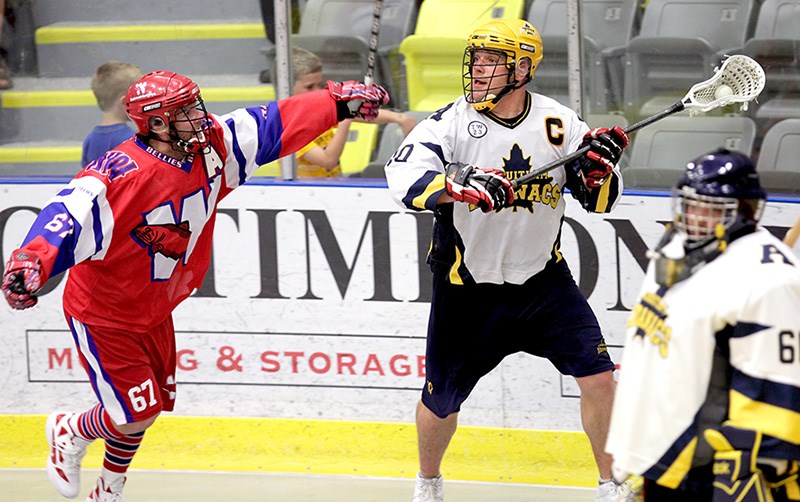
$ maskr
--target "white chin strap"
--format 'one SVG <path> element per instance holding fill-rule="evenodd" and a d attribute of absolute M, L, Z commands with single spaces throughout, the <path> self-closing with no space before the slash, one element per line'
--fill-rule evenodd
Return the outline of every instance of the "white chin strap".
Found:
<path fill-rule="evenodd" d="M 201 131 L 198 131 L 194 137 L 188 140 L 180 140 L 176 141 L 176 145 L 188 153 L 192 154 L 196 153 L 205 152 L 209 147 L 207 143 L 205 134 Z"/>

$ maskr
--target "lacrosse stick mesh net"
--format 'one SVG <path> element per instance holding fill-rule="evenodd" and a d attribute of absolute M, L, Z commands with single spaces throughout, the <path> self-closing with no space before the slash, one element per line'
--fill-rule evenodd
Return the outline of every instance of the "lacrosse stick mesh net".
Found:
<path fill-rule="evenodd" d="M 687 107 L 690 111 L 703 112 L 732 103 L 741 103 L 741 110 L 746 110 L 749 102 L 756 98 L 764 87 L 765 75 L 760 65 L 754 59 L 741 55 L 735 55 L 727 58 L 712 78 L 694 85 L 687 95 Z M 717 97 L 716 92 L 723 85 L 730 87 L 731 95 Z"/>

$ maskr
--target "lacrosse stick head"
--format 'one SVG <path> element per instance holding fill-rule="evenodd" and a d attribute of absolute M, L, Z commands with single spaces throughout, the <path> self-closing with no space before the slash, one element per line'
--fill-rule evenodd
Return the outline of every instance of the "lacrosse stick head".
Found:
<path fill-rule="evenodd" d="M 736 103 L 740 104 L 741 110 L 747 110 L 749 102 L 757 98 L 765 85 L 765 74 L 763 68 L 752 58 L 742 55 L 734 55 L 726 58 L 720 67 L 715 69 L 715 73 L 710 79 L 693 85 L 683 100 L 685 109 L 692 115 Z"/>

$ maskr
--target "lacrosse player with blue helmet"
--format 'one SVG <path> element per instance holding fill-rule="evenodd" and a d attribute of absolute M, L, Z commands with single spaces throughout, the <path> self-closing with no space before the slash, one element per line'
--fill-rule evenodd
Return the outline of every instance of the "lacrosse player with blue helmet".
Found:
<path fill-rule="evenodd" d="M 767 198 L 750 157 L 740 152 L 720 149 L 689 162 L 673 193 L 673 220 L 652 255 L 639 301 L 631 311 L 607 446 L 614 458 L 613 471 L 621 480 L 632 474 L 644 476 L 644 500 L 648 502 L 672 500 L 745 501 L 800 500 L 800 488 L 797 481 L 800 446 L 800 261 L 782 241 L 758 224 Z"/>

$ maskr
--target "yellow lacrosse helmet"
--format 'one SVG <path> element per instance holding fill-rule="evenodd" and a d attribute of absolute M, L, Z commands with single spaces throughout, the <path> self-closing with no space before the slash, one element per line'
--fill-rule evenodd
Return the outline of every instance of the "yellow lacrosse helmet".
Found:
<path fill-rule="evenodd" d="M 489 22 L 476 29 L 468 38 L 463 61 L 463 88 L 465 97 L 478 111 L 491 110 L 503 96 L 513 89 L 521 87 L 531 81 L 535 70 L 543 56 L 542 41 L 538 31 L 531 23 L 520 19 L 498 19 Z M 505 65 L 509 73 L 508 82 L 490 87 L 484 92 L 472 93 L 473 79 L 472 72 L 475 61 L 474 54 L 478 50 L 497 52 L 505 56 Z M 516 66 L 524 58 L 530 59 L 530 67 L 525 78 L 519 82 L 516 77 Z"/>

